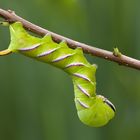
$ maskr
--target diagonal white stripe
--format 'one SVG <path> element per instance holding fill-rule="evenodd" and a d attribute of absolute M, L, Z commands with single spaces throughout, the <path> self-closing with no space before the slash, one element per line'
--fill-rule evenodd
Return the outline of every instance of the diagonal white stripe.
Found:
<path fill-rule="evenodd" d="M 19 51 L 29 51 L 37 48 L 42 44 L 39 43 L 37 44 L 35 44 L 31 46 L 23 48 L 20 48 Z"/>

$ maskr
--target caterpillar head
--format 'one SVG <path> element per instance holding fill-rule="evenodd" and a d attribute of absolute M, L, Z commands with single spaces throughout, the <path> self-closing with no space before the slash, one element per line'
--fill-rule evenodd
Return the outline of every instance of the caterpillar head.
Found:
<path fill-rule="evenodd" d="M 109 100 L 104 97 L 100 95 L 96 95 L 98 96 L 92 98 L 89 104 L 81 109 L 79 109 L 78 114 L 80 120 L 85 124 L 89 126 L 96 127 L 104 126 L 106 124 L 114 117 L 115 113 L 116 110 L 114 106 Z M 82 100 L 81 103 L 82 105 Z"/>

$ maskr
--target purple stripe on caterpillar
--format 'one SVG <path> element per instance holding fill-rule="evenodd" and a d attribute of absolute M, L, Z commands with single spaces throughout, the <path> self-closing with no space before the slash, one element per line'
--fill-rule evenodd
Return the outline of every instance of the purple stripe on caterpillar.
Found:
<path fill-rule="evenodd" d="M 85 66 L 83 63 L 77 62 L 76 63 L 72 63 L 67 65 L 66 67 L 65 65 L 65 69 L 68 68 L 75 66 Z"/>
<path fill-rule="evenodd" d="M 90 97 L 90 95 L 84 88 L 79 85 L 77 85 L 78 89 L 82 91 L 86 96 Z"/>
<path fill-rule="evenodd" d="M 48 55 L 52 53 L 57 50 L 57 48 L 53 48 L 55 49 L 44 51 L 46 52 L 42 52 L 42 53 L 37 55 L 37 57 L 43 57 Z"/>
<path fill-rule="evenodd" d="M 72 75 L 86 80 L 90 82 L 92 81 L 84 75 L 78 73 L 75 73 Z"/>
<path fill-rule="evenodd" d="M 53 62 L 57 62 L 65 59 L 73 55 L 74 54 L 68 54 L 57 58 L 51 61 Z"/>
<path fill-rule="evenodd" d="M 33 50 L 37 48 L 42 44 L 40 43 L 36 44 L 35 44 L 31 46 L 23 48 L 20 48 L 19 51 L 29 51 Z"/>
<path fill-rule="evenodd" d="M 87 108 L 88 108 L 90 107 L 78 99 L 76 99 L 82 107 Z"/>

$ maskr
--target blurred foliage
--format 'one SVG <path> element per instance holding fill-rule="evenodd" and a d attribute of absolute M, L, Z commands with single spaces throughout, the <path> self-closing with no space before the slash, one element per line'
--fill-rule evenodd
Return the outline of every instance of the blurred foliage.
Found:
<path fill-rule="evenodd" d="M 116 117 L 107 125 L 101 128 L 91 128 L 84 125 L 78 120 L 73 99 L 73 87 L 70 78 L 62 71 L 49 65 L 18 55 L 11 55 L 0 58 L 0 139 L 3 140 L 94 140 L 125 140 L 139 140 L 140 120 L 140 85 L 140 72 L 136 70 L 120 66 L 115 63 L 91 56 L 86 55 L 91 63 L 96 63 L 98 66 L 97 75 L 97 93 L 102 94 L 109 98 L 115 105 L 117 109 Z M 6 0 L 0 0 L 1 8 L 14 10 L 17 14 L 34 23 L 55 32 L 78 41 L 112 51 L 116 45 L 122 53 L 140 60 L 140 13 L 140 1 L 136 0 L 83 0 L 25 0 L 21 1 L 15 0 L 10 1 Z M 0 27 L 0 42 L 1 50 L 8 47 L 9 36 L 8 29 L 4 27 Z"/>

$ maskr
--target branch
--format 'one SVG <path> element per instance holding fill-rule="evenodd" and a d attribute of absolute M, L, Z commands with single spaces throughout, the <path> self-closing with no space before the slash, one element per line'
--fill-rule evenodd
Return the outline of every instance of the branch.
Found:
<path fill-rule="evenodd" d="M 112 52 L 87 45 L 83 43 L 78 42 L 68 38 L 62 36 L 47 30 L 40 27 L 26 20 L 15 14 L 15 12 L 10 10 L 5 11 L 7 10 L 0 9 L 0 16 L 6 20 L 6 21 L 11 22 L 19 21 L 22 22 L 23 26 L 28 30 L 39 35 L 43 36 L 49 33 L 51 34 L 54 41 L 58 43 L 62 41 L 62 40 L 66 40 L 69 47 L 75 49 L 73 48 L 80 47 L 81 47 L 85 53 L 86 53 L 108 60 L 116 62 L 121 65 L 122 65 L 136 69 L 140 70 L 140 60 L 137 60 L 133 58 L 123 55 L 119 56 L 119 57 L 114 55 Z"/>

